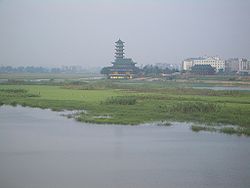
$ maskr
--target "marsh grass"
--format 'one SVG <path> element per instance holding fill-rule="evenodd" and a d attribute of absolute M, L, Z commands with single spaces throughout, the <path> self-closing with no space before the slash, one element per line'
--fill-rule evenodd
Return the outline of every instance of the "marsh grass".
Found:
<path fill-rule="evenodd" d="M 193 113 L 197 112 L 202 113 L 216 112 L 220 111 L 221 107 L 220 105 L 214 103 L 200 102 L 179 102 L 175 104 L 168 108 L 167 107 L 167 111 L 171 112 L 172 113 L 176 113 L 174 112 L 181 113 Z"/>
<path fill-rule="evenodd" d="M 203 126 L 196 125 L 192 125 L 191 127 L 192 131 L 196 132 L 205 131 L 215 132 L 217 130 L 213 127 Z"/>
<path fill-rule="evenodd" d="M 100 103 L 103 104 L 107 104 L 107 105 L 111 104 L 126 105 L 132 105 L 136 104 L 136 100 L 137 100 L 135 96 L 115 96 L 117 97 L 112 97 L 108 98 L 103 102 Z"/>
<path fill-rule="evenodd" d="M 219 132 L 227 134 L 236 134 L 240 136 L 243 135 L 250 136 L 250 130 L 246 128 L 238 127 L 224 127 L 220 129 L 219 128 Z"/>
<path fill-rule="evenodd" d="M 196 125 L 192 125 L 191 127 L 192 131 L 197 132 L 203 131 L 216 132 L 232 135 L 236 135 L 240 136 L 244 135 L 246 136 L 250 136 L 250 129 L 239 127 L 235 126 L 235 127 L 216 126 L 208 126 Z"/>
<path fill-rule="evenodd" d="M 14 88 L 7 88 L 3 89 L 0 89 L 0 92 L 11 94 L 9 93 L 16 93 L 14 94 L 19 93 L 27 93 L 28 91 L 24 89 Z"/>
<path fill-rule="evenodd" d="M 24 89 L 12 88 L 5 88 L 7 89 L 3 88 L 5 89 L 0 89 L 0 92 L 1 96 L 16 97 L 22 97 L 26 96 L 28 91 Z"/>
<path fill-rule="evenodd" d="M 28 90 L 24 89 L 16 88 L 3 88 L 5 89 L 0 89 L 0 94 L 1 96 L 14 97 L 39 97 L 39 95 L 38 94 L 28 93 Z"/>

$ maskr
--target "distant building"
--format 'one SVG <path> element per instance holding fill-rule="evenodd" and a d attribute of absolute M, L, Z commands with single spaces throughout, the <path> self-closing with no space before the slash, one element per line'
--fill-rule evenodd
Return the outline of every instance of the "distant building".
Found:
<path fill-rule="evenodd" d="M 109 68 L 108 78 L 113 79 L 129 79 L 133 78 L 136 73 L 136 72 L 138 69 L 135 65 L 136 63 L 130 58 L 124 58 L 124 42 L 119 39 L 119 40 L 115 42 L 115 60 L 116 61 L 112 62 L 113 66 Z"/>
<path fill-rule="evenodd" d="M 179 70 L 179 65 L 172 64 L 166 63 L 156 63 L 155 65 L 160 68 L 162 69 L 166 69 L 175 70 L 173 69 L 178 70 Z"/>
<path fill-rule="evenodd" d="M 239 72 L 239 62 L 240 62 L 239 58 L 231 58 L 225 61 L 225 72 L 228 73 L 235 73 Z"/>
<path fill-rule="evenodd" d="M 182 70 L 189 71 L 191 70 L 192 66 L 194 66 L 194 62 L 195 58 L 188 58 L 190 59 L 185 59 L 182 63 Z"/>
<path fill-rule="evenodd" d="M 249 61 L 246 59 L 243 58 L 239 60 L 239 73 L 245 75 L 250 74 L 250 61 Z"/>
<path fill-rule="evenodd" d="M 224 71 L 225 69 L 225 61 L 221 59 L 218 57 L 199 57 L 197 58 L 191 58 L 185 59 L 182 63 L 182 70 L 191 71 L 192 67 L 196 65 L 211 65 L 214 69 L 215 67 L 216 72 L 218 72 L 222 70 Z"/>

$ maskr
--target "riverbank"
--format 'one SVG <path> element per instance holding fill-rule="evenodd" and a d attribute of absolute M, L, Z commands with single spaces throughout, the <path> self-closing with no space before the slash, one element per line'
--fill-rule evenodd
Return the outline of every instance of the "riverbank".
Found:
<path fill-rule="evenodd" d="M 250 135 L 250 92 L 242 91 L 216 91 L 204 89 L 198 89 L 174 87 L 174 83 L 162 82 L 151 83 L 139 82 L 113 82 L 102 80 L 104 81 L 97 81 L 78 83 L 66 83 L 59 86 L 37 85 L 0 85 L 0 104 L 18 105 L 43 108 L 49 108 L 53 110 L 58 111 L 65 109 L 70 110 L 87 110 L 75 115 L 74 118 L 79 121 L 91 123 L 110 124 L 122 124 L 135 125 L 150 122 L 161 121 L 165 122 L 172 121 L 181 121 L 198 123 L 208 125 L 205 127 L 212 127 L 215 125 L 235 125 L 237 126 L 225 131 L 236 134 Z M 201 128 L 198 130 L 211 130 Z"/>

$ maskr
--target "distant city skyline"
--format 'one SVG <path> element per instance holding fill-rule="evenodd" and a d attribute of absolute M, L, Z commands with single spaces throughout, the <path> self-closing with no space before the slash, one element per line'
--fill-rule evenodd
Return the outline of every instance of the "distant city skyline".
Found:
<path fill-rule="evenodd" d="M 181 64 L 182 60 L 192 57 L 199 57 L 204 55 L 213 56 L 218 56 L 224 59 L 236 57 L 250 59 L 250 24 L 249 20 L 250 14 L 250 0 L 205 0 L 201 1 L 195 0 L 155 0 L 116 1 L 108 0 L 81 1 L 77 0 L 46 0 L 42 1 L 30 0 L 0 0 L 0 65 L 21 66 L 40 66 L 53 67 L 79 65 L 83 67 L 97 67 L 108 66 L 114 59 L 114 44 L 119 38 L 125 42 L 125 57 L 130 57 L 140 65 L 163 63 Z"/>

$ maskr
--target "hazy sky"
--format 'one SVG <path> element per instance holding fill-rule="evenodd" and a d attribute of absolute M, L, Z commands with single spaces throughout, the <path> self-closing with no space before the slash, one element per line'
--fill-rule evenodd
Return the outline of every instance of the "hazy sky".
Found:
<path fill-rule="evenodd" d="M 250 58 L 250 0 L 126 0 L 22 0 L 0 0 L 0 65 L 23 66 L 29 65 L 42 66 L 80 65 L 84 67 L 107 66 L 114 58 L 114 42 L 120 38 L 125 42 L 125 56 L 130 57 L 139 64 L 152 64 L 160 62 L 167 63 L 179 63 L 185 58 L 206 55 L 217 55 L 223 58 L 236 57 L 243 57 Z"/>

